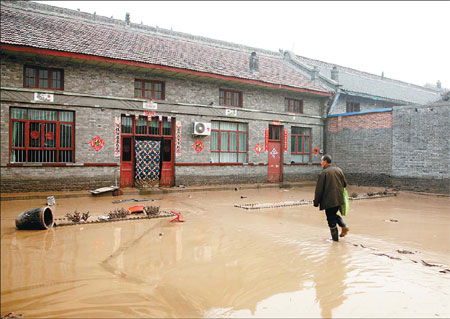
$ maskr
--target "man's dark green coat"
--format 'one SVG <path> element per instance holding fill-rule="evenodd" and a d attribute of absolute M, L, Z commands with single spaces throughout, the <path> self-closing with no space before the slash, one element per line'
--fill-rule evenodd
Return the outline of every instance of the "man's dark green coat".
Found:
<path fill-rule="evenodd" d="M 315 191 L 314 206 L 316 207 L 320 205 L 320 210 L 340 206 L 344 203 L 343 193 L 343 189 L 347 186 L 347 182 L 345 176 L 340 168 L 330 165 L 321 171 L 318 177 L 318 179 Z"/>

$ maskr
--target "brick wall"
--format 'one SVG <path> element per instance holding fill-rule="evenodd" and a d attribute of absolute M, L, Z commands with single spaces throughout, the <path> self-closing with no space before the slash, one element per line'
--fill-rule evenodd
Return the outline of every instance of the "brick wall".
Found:
<path fill-rule="evenodd" d="M 176 163 L 210 163 L 210 136 L 192 136 L 193 122 L 232 121 L 248 123 L 249 127 L 248 144 L 248 157 L 250 163 L 267 163 L 268 155 L 264 152 L 257 154 L 253 147 L 258 143 L 264 147 L 265 129 L 274 121 L 281 121 L 281 125 L 288 130 L 288 152 L 283 154 L 285 163 L 290 163 L 290 134 L 292 126 L 312 128 L 312 147 L 323 148 L 323 121 L 320 116 L 327 98 L 321 97 L 316 98 L 299 93 L 237 86 L 232 83 L 223 84 L 152 75 L 148 70 L 131 71 L 112 67 L 105 68 L 72 62 L 50 61 L 33 57 L 13 56 L 2 54 L 2 87 L 16 89 L 3 92 L 1 104 L 1 157 L 2 191 L 34 191 L 43 185 L 49 189 L 90 189 L 98 187 L 114 185 L 116 177 L 120 178 L 120 167 L 101 166 L 102 163 L 114 163 L 120 166 L 120 159 L 114 156 L 113 148 L 114 136 L 114 117 L 127 113 L 133 115 L 143 114 L 142 100 L 134 98 L 134 79 L 163 80 L 166 84 L 166 101 L 157 101 L 158 109 L 154 111 L 159 115 L 170 116 L 182 122 L 182 155 L 175 158 Z M 9 110 L 11 106 L 75 111 L 75 159 L 77 167 L 8 167 L 9 159 Z M 193 184 L 197 181 L 207 182 L 232 183 L 266 182 L 267 178 L 267 165 L 250 165 L 248 166 L 175 166 L 175 183 Z M 64 93 L 55 91 L 55 103 L 41 103 L 33 102 L 33 92 L 43 90 L 23 90 L 23 66 L 25 64 L 64 69 L 65 85 Z M 237 115 L 226 115 L 226 108 L 218 106 L 220 88 L 243 91 L 244 109 L 237 109 Z M 316 177 L 317 166 L 285 166 L 285 180 L 299 180 Z M 300 99 L 304 101 L 304 115 L 284 113 L 285 97 Z M 106 144 L 98 153 L 88 144 L 95 136 L 99 136 Z M 197 153 L 191 145 L 199 138 L 205 145 L 204 151 Z M 83 163 L 97 163 L 98 167 L 84 167 Z M 319 158 L 313 155 L 313 162 L 318 163 Z"/>
<path fill-rule="evenodd" d="M 392 154 L 391 150 L 392 140 L 392 112 L 381 112 L 377 113 L 369 113 L 357 115 L 332 117 L 328 118 L 326 139 L 326 153 L 332 155 L 334 164 L 342 168 L 348 179 L 350 184 L 357 184 L 386 186 L 390 186 L 391 182 L 390 178 L 392 171 Z"/>
<path fill-rule="evenodd" d="M 450 102 L 426 106 L 405 106 L 395 108 L 393 114 L 394 123 L 393 132 L 393 158 L 392 162 L 393 174 L 393 185 L 418 191 L 431 191 L 435 190 L 449 194 L 449 159 L 450 149 L 449 118 Z"/>
<path fill-rule="evenodd" d="M 448 124 L 450 105 L 448 102 L 422 106 L 395 106 L 392 112 L 369 113 L 356 115 L 331 117 L 327 118 L 326 153 L 333 155 L 334 164 L 343 169 L 351 184 L 395 187 L 400 189 L 427 192 L 449 193 L 449 133 Z"/>

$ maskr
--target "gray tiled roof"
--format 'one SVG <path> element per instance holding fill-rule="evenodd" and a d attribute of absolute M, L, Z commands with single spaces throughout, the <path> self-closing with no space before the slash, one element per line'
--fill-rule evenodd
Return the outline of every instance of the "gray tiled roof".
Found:
<path fill-rule="evenodd" d="M 402 101 L 410 103 L 425 103 L 435 101 L 441 98 L 438 90 L 432 89 L 404 82 L 387 78 L 381 78 L 381 76 L 356 70 L 346 67 L 336 65 L 338 72 L 338 78 L 343 90 L 350 93 L 365 95 L 397 101 Z M 296 58 L 306 65 L 319 67 L 320 74 L 331 79 L 331 71 L 335 64 L 331 64 L 326 62 L 312 59 L 297 55 Z"/>
<path fill-rule="evenodd" d="M 184 36 L 180 33 L 154 30 L 134 24 L 127 26 L 125 22 L 98 16 L 31 2 L 24 4 L 17 4 L 2 1 L 1 12 L 1 43 L 82 54 L 151 64 L 196 71 L 241 79 L 251 80 L 266 83 L 323 92 L 331 92 L 327 88 L 303 75 L 283 59 L 279 53 L 230 45 L 216 44 L 213 39 L 210 43 L 191 37 Z M 252 72 L 249 68 L 249 58 L 252 51 L 258 52 L 259 66 L 259 72 Z"/>

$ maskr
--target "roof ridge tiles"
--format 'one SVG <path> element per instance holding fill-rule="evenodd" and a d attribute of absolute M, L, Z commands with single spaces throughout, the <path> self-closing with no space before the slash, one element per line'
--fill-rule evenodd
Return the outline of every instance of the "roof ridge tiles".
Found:
<path fill-rule="evenodd" d="M 7 7 L 12 7 L 36 13 L 37 11 L 61 18 L 75 19 L 77 21 L 83 21 L 96 24 L 100 24 L 104 26 L 119 27 L 122 31 L 126 24 L 124 20 L 117 19 L 81 11 L 44 4 L 31 1 L 18 1 L 2 0 L 2 5 L 6 4 Z M 212 46 L 244 52 L 255 52 L 276 58 L 281 58 L 280 52 L 273 51 L 261 48 L 258 48 L 236 43 L 206 37 L 152 26 L 130 22 L 128 30 L 133 30 L 140 31 L 148 34 L 148 31 L 155 35 L 167 37 L 185 41 L 199 43 Z"/>
<path fill-rule="evenodd" d="M 390 81 L 397 84 L 405 84 L 409 87 L 413 86 L 413 87 L 427 91 L 436 92 L 436 89 L 430 88 L 423 86 L 403 81 L 386 77 L 382 78 L 378 75 L 368 72 L 359 70 L 349 67 L 344 66 L 334 63 L 327 62 L 320 60 L 306 57 L 299 55 L 295 56 L 302 59 L 307 63 L 307 61 L 312 61 L 318 63 L 325 64 L 327 68 L 331 68 L 335 66 L 341 69 L 341 70 L 356 74 L 368 76 L 370 78 L 375 80 L 386 81 Z"/>

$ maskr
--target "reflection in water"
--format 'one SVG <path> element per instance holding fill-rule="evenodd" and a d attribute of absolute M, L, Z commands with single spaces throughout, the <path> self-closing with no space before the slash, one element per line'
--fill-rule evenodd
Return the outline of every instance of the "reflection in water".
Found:
<path fill-rule="evenodd" d="M 310 206 L 249 211 L 233 207 L 233 203 L 267 202 L 311 198 L 313 191 L 313 187 L 294 190 L 258 190 L 164 195 L 164 201 L 160 201 L 161 210 L 181 210 L 186 223 L 170 223 L 164 218 L 158 219 L 60 227 L 44 231 L 17 231 L 14 226 L 15 215 L 39 204 L 31 201 L 1 202 L 1 313 L 15 312 L 27 317 L 64 318 L 75 317 L 79 318 L 222 317 L 308 317 L 450 317 L 448 302 L 450 277 L 420 263 L 420 259 L 437 264 L 448 264 L 449 240 L 448 199 L 404 195 L 394 198 L 354 202 L 349 220 L 353 226 L 351 234 L 338 243 L 330 242 L 328 230 L 323 228 L 323 216 Z M 69 211 L 90 211 L 94 217 L 121 205 L 112 204 L 110 197 L 92 197 L 82 201 L 78 199 L 58 199 L 59 218 Z M 398 248 L 419 252 L 414 255 L 397 255 L 401 260 L 387 258 L 373 253 L 394 254 Z M 390 218 L 399 219 L 399 223 L 385 223 Z M 378 302 L 383 297 L 383 308 Z"/>
<path fill-rule="evenodd" d="M 346 297 L 344 293 L 347 285 L 344 282 L 347 277 L 347 263 L 344 258 L 346 258 L 346 247 L 345 243 L 330 243 L 330 244 L 326 251 L 320 258 L 315 265 L 312 266 L 313 279 L 315 283 L 316 295 L 316 300 L 320 305 L 322 318 L 331 318 L 333 317 L 332 313 L 334 309 L 342 305 Z"/>

